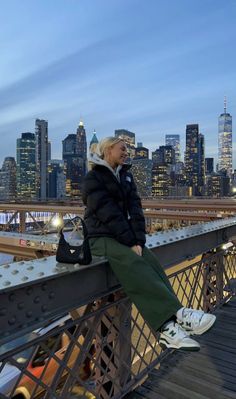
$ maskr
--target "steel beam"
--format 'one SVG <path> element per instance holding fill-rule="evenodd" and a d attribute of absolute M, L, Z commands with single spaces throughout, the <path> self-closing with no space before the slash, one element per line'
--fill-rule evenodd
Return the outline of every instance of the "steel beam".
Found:
<path fill-rule="evenodd" d="M 222 199 L 218 202 L 214 201 L 198 200 L 177 200 L 165 199 L 163 200 L 143 200 L 142 205 L 144 209 L 161 209 L 184 210 L 196 210 L 219 211 L 217 212 L 223 211 L 227 211 L 231 212 L 235 214 L 236 210 L 236 202 L 232 200 L 233 201 L 226 201 Z"/>
<path fill-rule="evenodd" d="M 38 256 L 37 254 L 39 251 L 45 253 L 43 252 L 55 253 L 57 247 L 58 241 L 58 237 L 54 237 L 47 235 L 41 235 L 25 234 L 9 232 L 5 232 L 1 231 L 0 234 L 0 252 L 25 257 L 33 258 L 37 258 Z"/>
<path fill-rule="evenodd" d="M 193 225 L 188 227 L 160 232 L 148 236 L 147 243 L 148 248 L 153 250 L 152 251 L 156 254 L 164 268 L 167 268 L 183 261 L 191 259 L 200 254 L 204 253 L 232 240 L 236 234 L 236 217 L 232 218 L 214 221 L 207 223 Z"/>
<path fill-rule="evenodd" d="M 1 332 L 0 343 L 28 331 L 36 328 L 44 322 L 60 314 L 91 302 L 121 287 L 120 286 L 105 258 L 94 259 L 91 265 L 85 266 L 56 263 L 55 255 L 44 259 L 21 262 L 0 266 L 0 328 Z M 192 226 L 186 228 L 158 233 L 147 237 L 147 246 L 154 251 L 165 268 L 208 251 L 230 241 L 231 237 L 236 236 L 236 217 L 226 220 L 216 221 L 204 224 Z"/>
<path fill-rule="evenodd" d="M 4 265 L 0 267 L 0 328 L 1 332 L 0 343 L 9 340 L 9 336 L 14 337 L 36 328 L 45 320 L 49 320 L 58 315 L 93 301 L 118 288 L 118 283 L 108 265 L 104 259 L 95 259 L 91 265 L 87 266 L 60 264 L 56 262 L 55 256 L 29 261 L 16 262 L 11 264 Z"/>

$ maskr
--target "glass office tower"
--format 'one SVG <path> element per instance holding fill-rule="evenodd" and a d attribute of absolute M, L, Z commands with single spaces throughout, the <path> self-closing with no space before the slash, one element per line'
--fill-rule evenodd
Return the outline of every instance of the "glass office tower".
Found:
<path fill-rule="evenodd" d="M 229 177 L 232 175 L 232 116 L 226 112 L 226 98 L 224 101 L 224 112 L 219 116 L 218 127 L 218 171 L 225 171 Z"/>
<path fill-rule="evenodd" d="M 19 198 L 23 198 L 36 199 L 36 139 L 35 134 L 28 132 L 21 134 L 21 138 L 18 138 L 16 147 L 17 157 L 17 195 Z"/>

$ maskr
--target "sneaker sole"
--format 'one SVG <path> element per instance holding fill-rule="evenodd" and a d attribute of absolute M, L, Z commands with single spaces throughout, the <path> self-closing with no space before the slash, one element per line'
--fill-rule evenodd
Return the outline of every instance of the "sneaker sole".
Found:
<path fill-rule="evenodd" d="M 180 347 L 170 344 L 163 343 L 159 342 L 160 347 L 164 350 L 169 349 L 173 349 L 187 351 L 196 352 L 200 350 L 200 347 L 199 346 L 193 347 L 186 347 L 180 346 Z"/>
<path fill-rule="evenodd" d="M 213 326 L 216 320 L 216 316 L 215 315 L 213 319 L 212 317 L 212 319 L 205 327 L 201 329 L 196 331 L 197 330 L 193 331 L 195 332 L 186 330 L 190 335 L 201 335 L 206 332 L 210 330 Z"/>

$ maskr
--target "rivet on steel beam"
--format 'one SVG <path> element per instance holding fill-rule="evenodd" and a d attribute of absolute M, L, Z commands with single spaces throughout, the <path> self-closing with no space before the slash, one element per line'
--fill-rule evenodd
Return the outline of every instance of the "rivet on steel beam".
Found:
<path fill-rule="evenodd" d="M 24 276 L 23 276 L 21 280 L 22 281 L 27 281 L 29 278 L 30 277 Z"/>
<path fill-rule="evenodd" d="M 15 275 L 19 273 L 20 272 L 16 269 L 15 269 L 11 271 L 11 274 Z"/>
<path fill-rule="evenodd" d="M 43 305 L 42 304 L 41 309 L 44 313 L 47 309 L 47 306 L 46 305 Z"/>
<path fill-rule="evenodd" d="M 47 288 L 47 284 L 45 283 L 43 283 L 41 287 L 41 288 L 44 292 Z"/>
<path fill-rule="evenodd" d="M 27 313 L 26 311 L 26 317 L 28 318 L 32 317 L 33 313 L 32 311 L 28 311 Z"/>
<path fill-rule="evenodd" d="M 17 296 L 13 293 L 12 292 L 9 296 L 9 301 L 13 302 L 14 300 L 15 302 L 16 297 Z"/>
<path fill-rule="evenodd" d="M 16 317 L 13 317 L 9 319 L 8 322 L 9 325 L 14 325 L 16 321 Z"/>
<path fill-rule="evenodd" d="M 32 287 L 28 287 L 26 290 L 26 294 L 29 295 L 31 295 L 33 291 Z"/>
<path fill-rule="evenodd" d="M 6 270 L 7 269 L 11 266 L 8 264 L 7 264 L 3 266 Z"/>
<path fill-rule="evenodd" d="M 39 277 L 44 276 L 46 274 L 44 272 L 40 272 L 36 275 Z"/>
<path fill-rule="evenodd" d="M 50 292 L 48 296 L 50 298 L 48 299 L 53 299 L 55 297 L 55 293 L 54 292 Z"/>
<path fill-rule="evenodd" d="M 25 308 L 24 302 L 19 302 L 17 306 L 18 309 L 20 310 L 24 309 L 24 306 Z"/>
<path fill-rule="evenodd" d="M 39 303 L 40 301 L 40 297 L 38 296 L 37 295 L 34 299 L 34 303 Z"/>
<path fill-rule="evenodd" d="M 31 271 L 32 270 L 35 268 L 33 266 L 29 266 L 28 268 L 27 266 L 27 270 Z"/>
<path fill-rule="evenodd" d="M 1 308 L 0 311 L 0 316 L 5 316 L 7 312 L 7 308 Z"/>
<path fill-rule="evenodd" d="M 12 284 L 11 283 L 10 281 L 4 281 L 3 284 L 4 286 L 8 286 Z"/>

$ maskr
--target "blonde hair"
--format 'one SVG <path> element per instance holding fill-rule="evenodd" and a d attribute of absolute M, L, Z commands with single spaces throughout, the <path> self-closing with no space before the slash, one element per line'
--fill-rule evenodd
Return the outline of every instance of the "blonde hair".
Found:
<path fill-rule="evenodd" d="M 95 154 L 95 153 L 99 155 L 99 152 L 98 143 L 92 143 L 89 149 L 90 154 Z"/>
<path fill-rule="evenodd" d="M 122 141 L 125 141 L 121 138 L 114 137 L 110 136 L 112 137 L 107 137 L 101 140 L 97 143 L 94 143 L 90 146 L 89 151 L 91 155 L 96 154 L 99 158 L 104 159 L 106 150 L 112 147 L 118 143 Z M 94 168 L 95 164 L 92 160 L 90 160 L 87 162 L 88 170 L 90 170 Z"/>
<path fill-rule="evenodd" d="M 102 159 L 104 159 L 105 153 L 105 152 L 107 149 L 112 147 L 122 141 L 125 141 L 121 138 L 117 137 L 114 137 L 110 136 L 112 137 L 107 137 L 99 141 L 98 146 L 99 153 L 96 151 Z"/>

